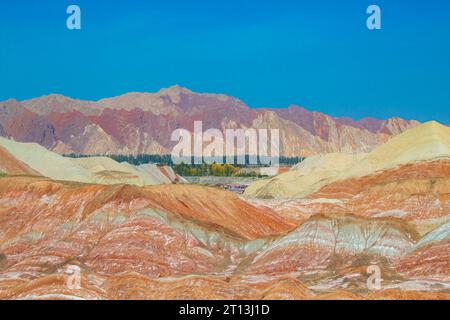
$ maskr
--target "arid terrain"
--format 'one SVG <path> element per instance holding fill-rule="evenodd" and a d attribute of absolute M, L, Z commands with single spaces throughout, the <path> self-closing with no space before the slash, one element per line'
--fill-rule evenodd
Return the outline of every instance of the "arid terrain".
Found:
<path fill-rule="evenodd" d="M 51 95 L 20 102 L 12 99 L 0 103 L 0 135 L 21 142 L 35 142 L 50 150 L 63 154 L 165 154 L 169 154 L 175 143 L 170 141 L 172 131 L 182 128 L 192 131 L 195 121 L 202 121 L 204 129 L 215 128 L 222 130 L 228 128 L 280 128 L 281 156 L 307 156 L 319 153 L 342 152 L 366 152 L 383 143 L 391 137 L 417 125 L 418 121 L 410 121 L 397 118 L 382 120 L 367 118 L 357 121 L 347 118 L 334 118 L 319 112 L 312 112 L 295 105 L 282 109 L 272 109 L 266 108 L 252 109 L 240 100 L 226 95 L 195 93 L 179 86 L 174 86 L 155 93 L 129 93 L 116 97 L 93 101 L 82 101 L 59 95 Z"/>
<path fill-rule="evenodd" d="M 0 169 L 0 299 L 431 299 L 450 300 L 450 128 L 437 122 L 419 123 L 395 118 L 386 121 L 337 119 L 296 107 L 274 111 L 249 109 L 241 102 L 225 96 L 196 94 L 177 86 L 154 94 L 131 94 L 98 102 L 82 102 L 58 96 L 50 96 L 23 102 L 10 101 L 0 104 Z M 188 183 L 170 168 L 153 165 L 134 166 L 104 157 L 71 159 L 59 154 L 72 152 L 90 154 L 103 153 L 107 150 L 118 153 L 167 152 L 166 131 L 194 119 L 199 113 L 210 126 L 222 128 L 223 121 L 235 122 L 238 117 L 242 126 L 282 126 L 285 133 L 284 155 L 312 155 L 303 162 L 278 176 L 254 182 L 241 197 L 228 191 Z M 226 110 L 227 114 L 212 117 L 217 110 Z M 379 277 L 374 280 L 372 270 L 377 270 Z M 206 105 L 211 106 L 212 113 L 205 112 Z"/>

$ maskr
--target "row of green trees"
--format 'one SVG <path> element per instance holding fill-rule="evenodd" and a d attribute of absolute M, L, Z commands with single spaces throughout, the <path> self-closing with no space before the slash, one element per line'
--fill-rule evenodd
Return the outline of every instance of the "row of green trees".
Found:
<path fill-rule="evenodd" d="M 103 156 L 108 157 L 118 162 L 127 162 L 133 165 L 139 165 L 152 163 L 157 164 L 163 165 L 167 165 L 171 166 L 173 163 L 170 155 L 154 155 L 150 154 L 130 155 L 106 155 L 102 154 L 94 155 L 87 155 L 71 153 L 64 155 L 65 157 L 76 158 L 83 158 L 90 157 Z"/>
<path fill-rule="evenodd" d="M 232 176 L 247 177 L 261 177 L 256 171 L 250 170 L 243 172 L 239 172 L 241 168 L 263 167 L 268 165 L 242 165 L 220 164 L 216 163 L 212 164 L 208 164 L 204 163 L 200 165 L 196 164 L 174 164 L 170 155 L 161 155 L 141 154 L 139 155 L 96 155 L 97 156 L 106 156 L 118 162 L 127 162 L 133 165 L 141 165 L 151 163 L 164 166 L 171 166 L 178 175 L 185 176 L 219 176 L 228 177 Z M 280 165 L 292 166 L 306 159 L 302 157 L 280 157 L 279 161 Z M 95 155 L 71 154 L 67 154 L 64 156 L 74 158 L 91 157 Z M 246 155 L 246 163 L 249 163 L 249 157 Z M 237 159 L 235 156 L 235 163 L 237 163 Z M 193 158 L 191 163 L 195 163 Z M 226 160 L 224 157 L 224 163 Z"/>
<path fill-rule="evenodd" d="M 208 164 L 204 163 L 201 165 L 193 165 L 179 164 L 173 166 L 175 172 L 180 175 L 185 176 L 225 176 L 223 177 L 233 176 L 237 175 L 240 168 L 229 164 Z"/>
<path fill-rule="evenodd" d="M 109 157 L 114 160 L 120 162 L 127 162 L 134 165 L 139 165 L 151 163 L 165 165 L 173 166 L 171 155 L 158 155 L 150 154 L 128 155 L 87 155 L 71 153 L 63 156 L 74 158 L 77 158 L 99 156 L 104 156 Z M 279 157 L 279 164 L 282 166 L 292 166 L 301 162 L 306 158 L 303 157 Z M 255 165 L 248 165 L 249 161 L 249 157 L 247 154 L 245 161 L 246 164 L 238 166 L 241 167 L 252 167 Z M 267 166 L 260 163 L 256 166 Z M 236 156 L 234 163 L 238 163 Z M 224 156 L 223 163 L 227 162 Z M 195 163 L 193 157 L 191 163 Z"/>

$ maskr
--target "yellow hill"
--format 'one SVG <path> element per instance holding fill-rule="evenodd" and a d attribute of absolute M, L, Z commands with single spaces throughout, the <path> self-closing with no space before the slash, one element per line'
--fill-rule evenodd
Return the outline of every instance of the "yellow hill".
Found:
<path fill-rule="evenodd" d="M 83 182 L 89 183 L 93 180 L 93 176 L 88 170 L 73 162 L 69 159 L 48 150 L 36 143 L 20 143 L 0 137 L 0 145 L 10 153 L 14 157 L 18 160 L 26 164 L 27 166 L 45 176 L 57 180 Z"/>
<path fill-rule="evenodd" d="M 288 172 L 267 180 L 258 181 L 248 187 L 245 192 L 245 196 L 261 198 L 283 198 L 300 197 L 315 191 L 333 181 L 335 177 L 357 164 L 357 163 L 367 155 L 364 154 L 330 153 L 308 157 L 306 160 L 294 167 Z"/>
<path fill-rule="evenodd" d="M 32 169 L 27 165 L 17 159 L 12 155 L 4 148 L 0 144 L 0 174 L 19 175 L 31 175 L 40 176 L 40 173 Z"/>
<path fill-rule="evenodd" d="M 184 182 L 170 168 L 162 169 L 155 165 L 134 166 L 127 163 L 119 163 L 107 157 L 99 157 L 79 158 L 75 159 L 64 157 L 56 153 L 50 151 L 35 143 L 23 143 L 17 142 L 0 137 L 0 172 L 12 174 L 26 174 L 41 175 L 56 180 L 103 184 L 129 184 L 141 186 L 148 185 L 170 184 L 174 181 L 179 181 Z"/>
<path fill-rule="evenodd" d="M 450 127 L 445 126 L 433 120 L 406 131 L 399 135 L 394 137 L 381 146 L 374 150 L 347 173 L 343 178 L 368 175 L 381 170 L 395 167 L 399 165 L 421 161 L 450 157 Z"/>
<path fill-rule="evenodd" d="M 247 188 L 245 195 L 250 197 L 265 198 L 290 198 L 301 197 L 318 190 L 322 187 L 332 182 L 349 178 L 368 175 L 378 171 L 409 163 L 450 157 L 450 128 L 433 121 L 431 121 L 411 129 L 391 139 L 381 146 L 366 155 L 336 154 L 329 154 L 310 157 L 286 173 L 270 179 L 256 182 Z"/>
<path fill-rule="evenodd" d="M 152 170 L 145 171 L 138 169 L 140 168 L 127 163 L 119 163 L 107 157 L 88 157 L 84 158 L 71 159 L 76 163 L 89 170 L 94 176 L 95 182 L 105 184 L 123 183 L 143 186 L 148 185 L 168 184 L 172 182 L 160 172 L 156 165 L 151 166 Z"/>

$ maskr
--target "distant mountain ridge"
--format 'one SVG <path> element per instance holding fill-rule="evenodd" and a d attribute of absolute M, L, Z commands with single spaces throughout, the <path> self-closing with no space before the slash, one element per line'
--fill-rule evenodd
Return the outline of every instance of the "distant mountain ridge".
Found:
<path fill-rule="evenodd" d="M 307 156 L 315 154 L 335 152 L 367 152 L 382 144 L 391 137 L 419 124 L 419 122 L 394 118 L 383 120 L 368 118 L 358 121 L 348 118 L 335 118 L 319 112 L 312 112 L 295 105 L 282 109 L 252 109 L 239 99 L 220 94 L 199 94 L 178 86 L 174 86 L 155 93 L 127 93 L 121 96 L 94 101 L 85 101 L 73 99 L 60 95 L 50 95 L 19 102 L 13 99 L 0 102 L 0 135 L 21 142 L 36 142 L 50 150 L 60 153 L 95 154 L 169 154 L 175 143 L 170 141 L 171 133 L 176 129 L 181 128 L 192 130 L 194 121 L 203 121 L 204 130 L 211 128 L 257 128 L 280 129 L 281 155 L 286 156 Z"/>

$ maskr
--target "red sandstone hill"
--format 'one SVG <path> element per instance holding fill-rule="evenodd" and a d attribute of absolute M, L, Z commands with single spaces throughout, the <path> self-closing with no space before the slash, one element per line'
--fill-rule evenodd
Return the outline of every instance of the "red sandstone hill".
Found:
<path fill-rule="evenodd" d="M 447 231 L 441 228 L 420 239 L 413 226 L 400 219 L 390 217 L 380 218 L 317 214 L 299 226 L 268 209 L 254 207 L 228 192 L 199 186 L 173 185 L 142 187 L 123 185 L 101 185 L 51 181 L 41 177 L 18 176 L 0 178 L 0 299 L 299 299 L 401 299 L 410 298 L 449 299 L 449 295 L 439 292 L 446 279 L 438 283 L 432 282 L 424 289 L 413 287 L 422 284 L 416 277 L 427 276 L 447 276 L 448 241 L 442 240 Z M 383 278 L 386 284 L 385 290 L 371 295 L 366 286 L 365 266 L 377 262 L 383 269 Z M 79 266 L 81 273 L 81 288 L 74 289 L 67 286 L 67 270 L 68 266 Z M 402 285 L 408 286 L 412 282 L 412 289 L 402 290 Z"/>
<path fill-rule="evenodd" d="M 27 166 L 13 157 L 11 150 L 0 149 L 0 171 L 19 176 L 0 176 L 0 299 L 322 299 L 449 299 L 449 245 L 450 161 L 445 157 L 409 162 L 372 171 L 367 176 L 356 176 L 328 183 L 305 198 L 275 200 L 268 206 L 255 206 L 226 191 L 199 186 L 171 185 L 140 187 L 122 184 L 106 185 L 56 181 L 34 176 Z M 371 292 L 367 286 L 367 265 L 380 266 L 384 288 L 379 292 Z M 67 287 L 67 270 L 68 266 L 78 266 L 81 272 L 80 289 Z M 282 207 L 302 212 L 302 218 L 295 222 L 276 213 Z M 56 130 L 68 129 L 73 118 L 85 116 L 74 107 L 73 114 L 66 114 L 65 124 Z M 409 150 L 415 146 L 407 143 Z"/>
<path fill-rule="evenodd" d="M 346 118 L 334 118 L 318 112 L 311 112 L 295 105 L 285 109 L 251 109 L 240 100 L 228 96 L 215 94 L 199 94 L 177 86 L 154 93 L 128 93 L 121 96 L 97 101 L 84 101 L 71 99 L 60 95 L 51 95 L 20 102 L 13 100 L 0 102 L 0 135 L 24 142 L 36 142 L 51 150 L 62 153 L 99 154 L 105 153 L 126 154 L 137 154 L 141 153 L 168 154 L 174 145 L 170 140 L 172 131 L 181 127 L 192 131 L 194 121 L 201 120 L 205 130 L 211 128 L 267 128 L 280 129 L 281 153 L 286 156 L 302 156 L 330 152 L 368 152 L 391 137 L 417 125 L 417 121 L 409 121 L 396 118 L 385 120 L 378 120 L 369 118 L 357 121 Z"/>
<path fill-rule="evenodd" d="M 308 196 L 309 199 L 325 199 L 334 200 L 323 204 L 322 210 L 318 204 L 316 211 L 350 212 L 368 217 L 397 217 L 405 220 L 418 222 L 445 217 L 450 211 L 450 160 L 436 160 L 434 161 L 425 161 L 403 165 L 395 168 L 383 171 L 364 177 L 348 179 L 329 184 L 316 193 Z"/>
<path fill-rule="evenodd" d="M 153 279 L 200 274 L 207 277 L 220 274 L 222 278 L 231 276 L 242 259 L 265 243 L 265 239 L 288 232 L 296 226 L 267 209 L 259 209 L 244 202 L 231 193 L 217 189 L 178 185 L 143 187 L 120 185 L 111 186 L 51 181 L 43 177 L 0 177 L 0 251 L 2 258 L 0 269 L 0 298 L 32 290 L 36 287 L 45 288 L 55 282 L 68 265 L 78 265 L 82 270 L 86 281 L 94 281 L 96 289 L 88 290 L 82 296 L 86 298 L 106 297 L 99 289 L 95 279 L 111 279 L 125 273 L 135 273 Z M 120 298 L 120 292 L 112 292 L 115 298 Z M 61 290 L 59 297 L 65 297 Z M 49 274 L 55 275 L 46 279 Z"/>
<path fill-rule="evenodd" d="M 330 183 L 319 190 L 303 198 L 293 199 L 276 199 L 272 200 L 256 199 L 251 200 L 252 204 L 267 206 L 284 216 L 302 222 L 312 216 L 325 213 L 348 214 L 370 218 L 397 218 L 414 225 L 419 233 L 423 235 L 447 222 L 449 218 L 450 206 L 450 161 L 446 159 L 430 161 L 422 161 L 403 165 L 371 174 L 367 176 L 346 179 Z"/>

